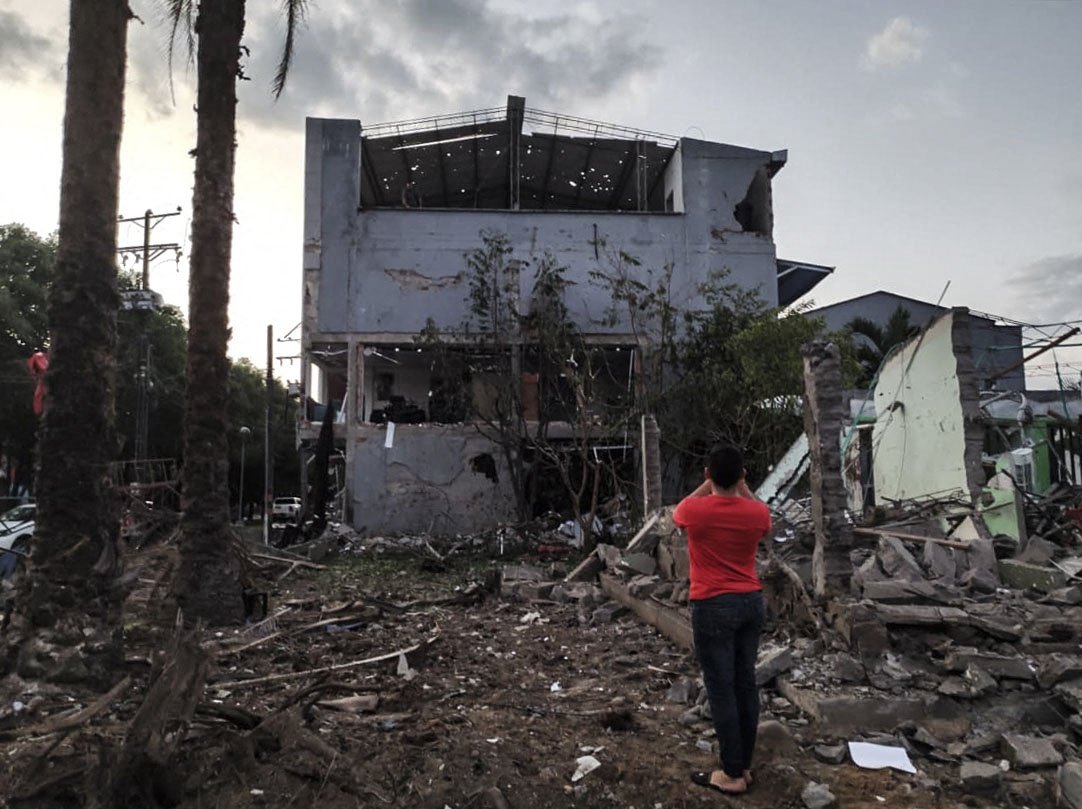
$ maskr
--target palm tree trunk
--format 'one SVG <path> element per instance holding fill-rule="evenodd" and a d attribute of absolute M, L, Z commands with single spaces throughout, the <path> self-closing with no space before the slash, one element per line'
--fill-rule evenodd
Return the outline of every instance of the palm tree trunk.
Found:
<path fill-rule="evenodd" d="M 126 0 L 71 0 L 57 264 L 49 300 L 50 352 L 45 413 L 40 436 L 36 523 L 32 566 L 17 603 L 17 623 L 3 669 L 14 663 L 20 675 L 105 686 L 122 660 L 119 598 L 116 586 L 118 522 L 110 492 L 108 462 L 114 459 L 114 387 L 117 308 L 116 252 L 120 141 L 122 134 L 127 24 L 131 15 Z"/>
<path fill-rule="evenodd" d="M 229 365 L 227 354 L 229 285 L 233 222 L 236 91 L 245 8 L 244 0 L 202 0 L 195 25 L 197 38 L 197 135 L 190 265 L 189 331 L 187 358 L 182 515 L 180 541 L 181 563 L 175 585 L 177 597 L 187 620 L 221 624 L 241 620 L 243 611 L 239 566 L 231 550 L 228 489 L 227 416 Z"/>

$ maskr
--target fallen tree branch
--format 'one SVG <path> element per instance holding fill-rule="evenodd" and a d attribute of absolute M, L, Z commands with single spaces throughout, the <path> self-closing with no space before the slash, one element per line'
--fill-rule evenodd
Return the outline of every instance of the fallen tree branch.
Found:
<path fill-rule="evenodd" d="M 377 663 L 395 660 L 402 655 L 408 655 L 427 648 L 441 637 L 438 632 L 431 637 L 412 646 L 378 656 L 301 671 L 272 675 L 251 679 L 226 682 L 214 684 L 216 688 L 237 688 L 268 683 L 277 682 L 322 674 Z"/>
<path fill-rule="evenodd" d="M 17 736 L 41 736 L 75 728 L 85 723 L 102 712 L 128 688 L 131 682 L 131 678 L 126 676 L 108 691 L 86 707 L 72 714 L 54 718 L 44 723 L 24 728 L 19 732 Z"/>
<path fill-rule="evenodd" d="M 294 559 L 263 553 L 258 553 L 250 552 L 249 556 L 253 558 L 263 559 L 319 570 L 324 570 L 328 566 L 301 559 Z"/>

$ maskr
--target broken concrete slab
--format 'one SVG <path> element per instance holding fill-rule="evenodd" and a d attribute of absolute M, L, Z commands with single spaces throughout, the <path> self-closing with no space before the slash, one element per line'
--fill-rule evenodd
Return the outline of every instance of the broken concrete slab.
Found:
<path fill-rule="evenodd" d="M 655 573 L 657 566 L 655 558 L 651 555 L 644 553 L 629 553 L 623 555 L 623 558 L 619 561 L 618 566 L 622 569 L 630 570 L 642 575 L 651 576 Z"/>
<path fill-rule="evenodd" d="M 793 656 L 789 647 L 781 647 L 760 650 L 755 670 L 756 684 L 761 687 L 792 668 L 794 664 Z"/>
<path fill-rule="evenodd" d="M 1011 657 L 982 652 L 970 647 L 958 647 L 949 651 L 944 662 L 947 668 L 952 671 L 963 671 L 975 664 L 994 677 L 1030 681 L 1037 679 L 1035 667 L 1024 657 Z"/>
<path fill-rule="evenodd" d="M 599 543 L 595 550 L 597 556 L 608 569 L 616 569 L 620 564 L 623 559 L 623 553 L 615 546 L 604 543 Z"/>
<path fill-rule="evenodd" d="M 1082 712 L 1082 678 L 1078 678 L 1057 684 L 1053 689 L 1054 693 L 1061 698 L 1076 711 Z"/>
<path fill-rule="evenodd" d="M 669 638 L 690 651 L 694 647 L 690 621 L 687 617 L 678 611 L 652 600 L 649 601 L 637 598 L 630 593 L 626 585 L 616 577 L 604 572 L 600 577 L 601 588 L 608 596 L 632 610 L 640 619 L 652 625 Z"/>
<path fill-rule="evenodd" d="M 885 623 L 889 625 L 901 625 L 920 626 L 965 625 L 969 623 L 969 616 L 967 612 L 958 608 L 927 605 L 895 605 L 875 604 L 874 613 Z"/>
<path fill-rule="evenodd" d="M 969 731 L 970 724 L 961 707 L 954 701 L 931 696 L 898 696 L 887 699 L 877 695 L 842 694 L 838 695 L 825 695 L 813 689 L 799 687 L 785 677 L 777 679 L 779 692 L 816 722 L 822 735 L 845 736 L 855 732 L 878 731 L 892 731 L 905 722 L 916 722 L 941 739 L 952 740 L 965 735 Z"/>
<path fill-rule="evenodd" d="M 1058 805 L 1067 809 L 1082 809 L 1082 761 L 1068 761 L 1060 768 L 1057 774 L 1055 791 Z"/>
<path fill-rule="evenodd" d="M 1063 572 L 1055 568 L 1029 564 L 1015 559 L 1005 559 L 999 561 L 999 574 L 1004 584 L 1016 589 L 1033 589 L 1047 593 L 1065 587 L 1068 579 Z"/>
<path fill-rule="evenodd" d="M 631 578 L 627 585 L 629 593 L 636 598 L 647 599 L 655 593 L 660 583 L 660 579 L 652 575 L 638 575 Z"/>
<path fill-rule="evenodd" d="M 1005 734 L 1002 738 L 1001 748 L 1003 756 L 1016 768 L 1022 769 L 1055 766 L 1063 763 L 1063 757 L 1050 740 L 1045 738 L 1019 734 Z"/>
<path fill-rule="evenodd" d="M 924 580 L 924 574 L 919 564 L 914 557 L 898 538 L 891 536 L 881 536 L 878 545 L 878 557 L 883 570 L 890 579 L 915 582 Z"/>
<path fill-rule="evenodd" d="M 945 604 L 958 603 L 962 598 L 956 590 L 924 580 L 916 581 L 894 580 L 886 580 L 878 582 L 864 582 L 863 589 L 863 597 L 882 603 L 918 603 L 926 601 L 933 601 Z"/>
<path fill-rule="evenodd" d="M 1082 587 L 1075 585 L 1054 590 L 1048 594 L 1047 599 L 1052 603 L 1066 606 L 1070 606 L 1082 604 Z"/>
<path fill-rule="evenodd" d="M 975 761 L 964 761 L 960 769 L 960 780 L 967 793 L 979 793 L 988 794 L 996 792 L 999 788 L 1002 777 L 1002 770 L 997 766 Z"/>
<path fill-rule="evenodd" d="M 1043 688 L 1049 689 L 1061 682 L 1067 680 L 1082 677 L 1082 656 L 1055 654 L 1040 659 L 1040 669 L 1037 677 L 1039 685 Z"/>
<path fill-rule="evenodd" d="M 928 542 L 924 544 L 922 555 L 922 561 L 927 572 L 929 578 L 940 581 L 949 585 L 955 583 L 957 572 L 957 564 L 953 555 L 949 549 L 937 543 Z"/>
<path fill-rule="evenodd" d="M 990 572 L 982 568 L 973 568 L 964 572 L 958 581 L 960 586 L 971 592 L 988 594 L 995 593 L 1001 584 L 1000 579 Z"/>
<path fill-rule="evenodd" d="M 1053 559 L 1056 548 L 1054 544 L 1040 537 L 1035 536 L 1028 539 L 1023 550 L 1014 557 L 1018 561 L 1039 566 L 1046 566 Z"/>

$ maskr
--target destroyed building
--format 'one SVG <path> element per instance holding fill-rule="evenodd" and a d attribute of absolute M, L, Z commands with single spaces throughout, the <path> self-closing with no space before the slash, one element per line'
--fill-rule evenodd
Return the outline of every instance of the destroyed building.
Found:
<path fill-rule="evenodd" d="M 470 309 L 465 255 L 481 247 L 485 233 L 503 233 L 516 260 L 535 260 L 546 252 L 566 268 L 565 304 L 576 326 L 619 375 L 624 395 L 634 396 L 645 339 L 626 318 L 607 318 L 612 298 L 591 281 L 592 273 L 610 269 L 614 253 L 635 256 L 622 269 L 634 275 L 650 268 L 671 267 L 670 302 L 681 309 L 699 306 L 698 285 L 720 270 L 743 289 L 756 290 L 768 305 L 788 305 L 815 286 L 832 268 L 777 258 L 773 236 L 772 179 L 788 160 L 786 151 L 764 151 L 688 138 L 677 138 L 536 110 L 512 95 L 506 107 L 364 127 L 359 120 L 308 119 L 306 132 L 302 408 L 298 439 L 306 465 L 328 406 L 336 413 L 334 435 L 344 487 L 344 517 L 368 533 L 419 530 L 449 533 L 487 528 L 513 516 L 514 500 L 503 457 L 469 420 L 495 406 L 486 375 L 503 372 L 470 352 L 474 344 L 462 330 Z M 524 344 L 509 373 L 520 375 L 527 421 L 542 408 Z M 436 328 L 458 351 L 456 369 L 417 338 L 427 328 Z M 532 274 L 523 272 L 509 293 L 524 314 L 535 299 Z M 637 459 L 639 436 L 608 437 L 605 448 Z M 445 395 L 451 375 L 460 376 L 468 376 L 466 403 Z"/>
<path fill-rule="evenodd" d="M 1022 366 L 1022 328 L 1016 324 L 1003 322 L 991 316 L 970 312 L 970 324 L 973 365 L 984 387 L 999 390 L 1023 390 L 1025 386 L 1024 370 Z M 947 307 L 881 290 L 809 310 L 808 315 L 822 318 L 828 331 L 836 332 L 845 329 L 855 318 L 863 318 L 882 328 L 886 327 L 892 315 L 900 308 L 907 314 L 911 329 L 915 332 L 933 319 L 949 311 Z"/>

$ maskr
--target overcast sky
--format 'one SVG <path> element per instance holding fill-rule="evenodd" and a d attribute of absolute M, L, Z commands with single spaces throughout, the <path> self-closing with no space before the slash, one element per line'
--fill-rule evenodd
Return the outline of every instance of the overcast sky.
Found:
<path fill-rule="evenodd" d="M 269 89 L 282 39 L 278 1 L 249 0 L 246 45 L 251 51 L 241 89 L 232 301 L 233 353 L 262 363 L 267 323 L 284 335 L 300 320 L 303 136 L 305 115 L 359 119 L 371 123 L 504 105 L 508 94 L 524 95 L 529 106 L 662 132 L 789 152 L 789 163 L 774 181 L 775 238 L 782 257 L 837 266 L 836 273 L 811 294 L 822 305 L 881 288 L 934 302 L 950 280 L 944 302 L 1038 323 L 1078 319 L 1082 297 L 1082 2 L 967 0 L 912 2 L 617 0 L 536 3 L 523 0 L 329 0 L 312 2 L 285 93 L 275 104 Z M 0 0 L 0 160 L 0 222 L 19 221 L 45 234 L 57 224 L 67 7 L 61 0 Z M 139 20 L 131 23 L 120 211 L 126 216 L 185 208 L 154 233 L 158 241 L 185 241 L 190 201 L 194 125 L 192 76 L 181 53 L 174 66 L 171 94 L 164 3 L 130 0 Z M 186 309 L 185 269 L 163 260 L 153 268 L 152 286 Z M 284 378 L 297 376 L 297 364 L 280 368 Z M 135 229 L 120 236 L 127 243 L 142 239 Z M 278 354 L 296 353 L 296 344 L 279 344 Z"/>

